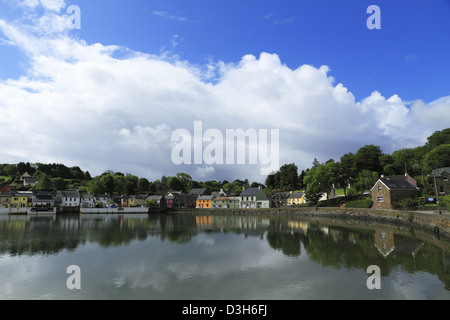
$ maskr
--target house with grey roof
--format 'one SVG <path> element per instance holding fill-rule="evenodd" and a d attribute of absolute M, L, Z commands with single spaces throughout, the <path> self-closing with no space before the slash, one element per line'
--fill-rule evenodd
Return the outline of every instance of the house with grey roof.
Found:
<path fill-rule="evenodd" d="M 370 191 L 373 202 L 373 208 L 380 209 L 393 209 L 395 204 L 403 199 L 408 198 L 414 198 L 420 195 L 420 190 L 409 182 L 407 181 L 389 177 L 383 177 L 378 180 Z"/>
<path fill-rule="evenodd" d="M 435 179 L 436 183 L 436 188 L 439 195 L 440 196 L 450 195 L 450 182 L 449 178 L 450 174 L 450 167 L 443 167 L 445 168 L 441 168 L 434 170 L 433 171 L 433 178 Z"/>
<path fill-rule="evenodd" d="M 207 195 L 211 195 L 211 192 L 206 188 L 192 188 L 188 195 L 193 196 L 199 197 L 200 196 Z"/>
<path fill-rule="evenodd" d="M 241 192 L 240 196 L 241 200 L 240 207 L 243 208 L 253 209 L 260 208 L 270 208 L 270 201 L 262 189 L 258 188 L 248 188 L 250 189 L 245 189 Z"/>
<path fill-rule="evenodd" d="M 58 203 L 60 207 L 67 208 L 76 208 L 81 206 L 81 194 L 77 191 L 57 191 L 55 198 L 56 202 Z"/>

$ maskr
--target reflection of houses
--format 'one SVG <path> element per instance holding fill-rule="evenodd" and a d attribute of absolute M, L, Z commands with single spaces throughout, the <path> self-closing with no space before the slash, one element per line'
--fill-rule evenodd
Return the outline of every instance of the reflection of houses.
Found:
<path fill-rule="evenodd" d="M 219 197 L 212 200 L 212 206 L 213 208 L 224 209 L 238 209 L 240 206 L 240 197 L 237 197 L 225 196 L 223 197 Z"/>
<path fill-rule="evenodd" d="M 378 250 L 385 258 L 394 251 L 395 247 L 394 240 L 394 233 L 381 230 L 377 230 L 376 229 L 374 238 L 375 244 L 375 245 Z"/>
<path fill-rule="evenodd" d="M 212 227 L 212 216 L 196 216 L 196 223 L 197 227 L 201 228 L 202 229 L 206 227 L 208 229 Z"/>
<path fill-rule="evenodd" d="M 288 229 L 292 232 L 290 233 L 301 231 L 305 234 L 307 233 L 308 227 L 308 223 L 303 221 L 299 221 L 289 220 L 287 224 Z"/>
<path fill-rule="evenodd" d="M 440 168 L 436 170 L 433 171 L 433 177 L 435 178 L 437 191 L 439 194 L 439 196 L 450 195 L 450 182 L 449 178 L 450 174 L 450 167 L 445 167 L 447 168 Z"/>
<path fill-rule="evenodd" d="M 380 209 L 392 209 L 394 204 L 399 201 L 405 198 L 410 198 L 418 196 L 420 193 L 419 189 L 410 183 L 411 179 L 408 175 L 406 175 L 400 180 L 399 176 L 387 177 L 383 177 L 378 180 L 371 190 L 371 195 L 373 202 L 373 208 Z"/>
<path fill-rule="evenodd" d="M 265 194 L 260 188 L 250 188 L 242 191 L 240 195 L 241 201 L 241 208 L 248 208 L 252 209 L 257 208 L 269 208 L 270 206 L 270 201 Z"/>

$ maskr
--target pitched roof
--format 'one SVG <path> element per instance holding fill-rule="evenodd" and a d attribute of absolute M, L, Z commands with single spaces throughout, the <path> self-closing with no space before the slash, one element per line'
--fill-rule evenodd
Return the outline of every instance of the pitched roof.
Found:
<path fill-rule="evenodd" d="M 396 180 L 392 180 L 388 178 L 380 178 L 379 180 L 384 184 L 391 190 L 417 190 L 417 188 L 412 185 L 408 182 L 406 181 Z"/>
<path fill-rule="evenodd" d="M 207 188 L 193 188 L 195 189 L 191 189 L 191 192 L 190 190 L 189 195 L 204 195 L 210 192 L 209 191 Z"/>
<path fill-rule="evenodd" d="M 148 200 L 159 201 L 163 199 L 164 198 L 165 198 L 164 196 L 152 195 L 153 196 L 149 196 L 145 199 Z"/>
<path fill-rule="evenodd" d="M 203 195 L 201 196 L 200 196 L 196 199 L 199 200 L 212 200 L 216 197 L 213 195 Z"/>
<path fill-rule="evenodd" d="M 303 192 L 298 192 L 296 193 L 291 194 L 290 193 L 289 198 L 302 198 L 304 194 Z"/>
<path fill-rule="evenodd" d="M 442 168 L 439 168 L 435 170 L 433 170 L 433 174 L 436 178 L 437 177 L 445 175 L 450 175 L 450 167 L 446 167 Z"/>
<path fill-rule="evenodd" d="M 223 197 L 219 197 L 214 199 L 214 200 L 219 201 L 236 201 L 240 200 L 240 197 L 224 196 Z"/>
<path fill-rule="evenodd" d="M 250 188 L 243 190 L 240 195 L 241 196 L 256 196 L 259 191 L 262 191 L 258 188 Z"/>
<path fill-rule="evenodd" d="M 76 198 L 80 197 L 80 193 L 76 191 L 58 191 L 58 194 L 62 195 L 64 197 L 69 197 Z"/>

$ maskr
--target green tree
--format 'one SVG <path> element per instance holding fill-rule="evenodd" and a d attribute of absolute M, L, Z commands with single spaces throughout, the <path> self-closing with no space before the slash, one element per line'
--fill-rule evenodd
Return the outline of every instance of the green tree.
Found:
<path fill-rule="evenodd" d="M 107 173 L 108 174 L 103 174 L 100 179 L 102 184 L 103 184 L 105 189 L 105 193 L 110 193 L 110 194 L 114 193 L 115 189 L 115 183 L 114 178 L 111 174 Z"/>
<path fill-rule="evenodd" d="M 438 168 L 446 167 L 450 167 L 450 144 L 443 144 L 439 146 L 434 148 L 434 149 L 427 153 L 424 160 L 424 164 L 428 172 L 429 171 Z"/>
<path fill-rule="evenodd" d="M 136 176 L 131 174 L 127 174 L 125 177 L 126 181 L 126 186 L 128 195 L 129 194 L 135 194 L 138 188 L 138 182 L 139 178 Z"/>
<path fill-rule="evenodd" d="M 450 128 L 441 131 L 437 131 L 434 133 L 427 139 L 427 143 L 425 144 L 426 152 L 428 152 L 443 144 L 450 144 Z"/>
<path fill-rule="evenodd" d="M 299 184 L 298 181 L 298 167 L 294 164 L 286 164 L 288 165 L 283 165 L 280 169 L 280 184 L 281 188 L 285 188 L 291 191 L 292 190 L 297 190 Z"/>
<path fill-rule="evenodd" d="M 12 177 L 16 176 L 19 172 L 17 165 L 13 164 L 6 164 L 3 168 L 4 173 L 5 173 L 7 176 Z"/>
<path fill-rule="evenodd" d="M 216 181 L 212 180 L 204 182 L 203 183 L 202 187 L 207 189 L 212 192 L 218 191 L 222 188 L 222 184 Z"/>
<path fill-rule="evenodd" d="M 338 180 L 340 184 L 344 189 L 344 193 L 346 197 L 347 187 L 347 186 L 352 184 L 355 179 L 356 175 L 355 156 L 353 153 L 347 153 L 342 156 L 339 163 L 338 170 L 338 174 L 339 178 Z"/>
<path fill-rule="evenodd" d="M 46 174 L 42 174 L 37 185 L 36 185 L 35 189 L 39 191 L 52 191 L 53 189 L 53 185 L 51 180 Z"/>
<path fill-rule="evenodd" d="M 150 183 L 147 178 L 140 178 L 138 181 L 138 191 L 141 192 L 149 191 Z"/>
<path fill-rule="evenodd" d="M 177 177 L 173 177 L 175 176 L 169 178 L 167 184 L 170 191 L 177 191 L 182 190 L 184 189 L 184 185 L 181 180 Z"/>
<path fill-rule="evenodd" d="M 356 172 L 360 172 L 363 170 L 375 171 L 381 174 L 382 170 L 380 162 L 380 158 L 382 154 L 382 152 L 379 146 L 371 145 L 366 145 L 358 150 L 355 156 L 355 166 Z"/>
<path fill-rule="evenodd" d="M 319 166 L 321 165 L 316 165 L 306 171 L 306 174 L 304 178 L 304 183 L 306 186 L 306 190 L 305 197 L 307 201 L 314 205 L 318 203 L 322 195 L 322 192 L 320 183 Z"/>
<path fill-rule="evenodd" d="M 114 176 L 114 189 L 117 194 L 126 194 L 127 192 L 127 182 L 126 178 L 122 175 L 116 173 Z"/>
<path fill-rule="evenodd" d="M 362 192 L 370 190 L 379 178 L 379 176 L 378 172 L 374 171 L 370 171 L 365 169 L 358 173 L 358 176 L 355 181 L 354 185 L 356 189 L 358 192 Z"/>
<path fill-rule="evenodd" d="M 192 178 L 189 174 L 183 173 L 177 173 L 176 177 L 182 182 L 183 186 L 181 190 L 181 191 L 185 192 L 191 189 L 192 189 Z"/>
<path fill-rule="evenodd" d="M 103 194 L 107 192 L 107 188 L 101 177 L 97 177 L 93 179 L 88 183 L 88 187 L 87 189 L 89 193 L 94 194 Z"/>
<path fill-rule="evenodd" d="M 53 180 L 52 178 L 52 183 L 54 190 L 59 191 L 63 191 L 67 189 L 67 187 L 68 183 L 62 178 L 54 178 Z"/>

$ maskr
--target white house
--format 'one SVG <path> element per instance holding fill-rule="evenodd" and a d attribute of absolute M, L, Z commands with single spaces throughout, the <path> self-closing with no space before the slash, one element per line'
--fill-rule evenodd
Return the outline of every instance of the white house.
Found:
<path fill-rule="evenodd" d="M 79 192 L 75 191 L 58 191 L 56 197 L 57 198 L 59 202 L 61 207 L 80 207 L 81 205 L 81 196 Z"/>
<path fill-rule="evenodd" d="M 89 194 L 82 194 L 81 197 L 81 207 L 84 208 L 95 208 L 96 202 L 95 203 L 95 198 L 93 195 Z"/>

